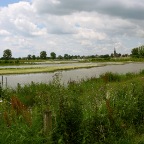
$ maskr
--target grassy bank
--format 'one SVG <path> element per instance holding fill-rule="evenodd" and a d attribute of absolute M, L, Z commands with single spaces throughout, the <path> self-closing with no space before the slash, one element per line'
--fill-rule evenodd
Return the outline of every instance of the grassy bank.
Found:
<path fill-rule="evenodd" d="M 67 87 L 60 84 L 59 77 L 56 75 L 50 84 L 38 84 L 32 83 L 23 87 L 19 86 L 15 89 L 2 89 L 1 94 L 3 101 L 0 105 L 0 117 L 1 115 L 0 124 L 0 142 L 3 144 L 7 143 L 12 144 L 25 144 L 27 143 L 38 144 L 42 143 L 47 144 L 142 144 L 144 140 L 144 71 L 143 70 L 138 74 L 130 73 L 123 75 L 108 73 L 101 75 L 100 78 L 92 78 L 88 80 L 83 80 L 80 82 L 70 81 Z M 48 117 L 46 122 L 45 120 L 45 113 Z"/>
<path fill-rule="evenodd" d="M 64 58 L 64 60 L 54 59 L 55 60 L 51 59 L 44 59 L 30 60 L 19 60 L 13 59 L 15 60 L 0 60 L 0 66 L 12 66 L 17 65 L 15 66 L 20 65 L 32 65 L 36 64 L 34 65 L 41 64 L 60 64 L 73 63 L 77 63 L 82 61 L 84 61 L 80 59 L 72 60 L 74 59 L 69 60 L 65 60 Z"/>
<path fill-rule="evenodd" d="M 50 64 L 54 64 L 58 63 L 56 64 L 71 63 L 75 63 L 84 62 L 82 63 L 89 62 L 144 62 L 144 58 L 140 58 L 124 57 L 120 57 L 114 58 L 108 57 L 110 58 L 91 58 L 75 59 L 61 59 L 63 60 L 57 59 L 53 59 L 55 60 L 49 59 L 44 59 L 28 60 L 19 59 L 7 60 L 0 60 L 0 66 L 6 66 L 21 65 L 41 64 L 42 63 Z"/>
<path fill-rule="evenodd" d="M 28 65 L 33 64 L 36 62 L 41 63 L 47 61 L 45 60 L 24 60 L 14 59 L 12 60 L 0 60 L 0 66 L 7 66 L 20 65 L 25 65 L 30 64 Z"/>
<path fill-rule="evenodd" d="M 107 65 L 105 64 L 101 63 L 103 64 L 91 63 L 87 64 L 81 63 L 83 64 L 76 65 L 62 66 L 64 65 L 59 66 L 55 66 L 43 67 L 38 67 L 22 68 L 1 68 L 0 71 L 0 75 L 9 74 L 18 74 L 33 73 L 39 73 L 48 72 L 52 72 L 62 70 L 78 69 L 81 68 L 89 68 L 101 66 Z"/>
<path fill-rule="evenodd" d="M 98 62 L 144 62 L 144 58 L 139 58 L 125 57 L 120 57 L 112 58 L 108 57 L 110 58 L 97 58 L 85 59 L 85 61 Z"/>

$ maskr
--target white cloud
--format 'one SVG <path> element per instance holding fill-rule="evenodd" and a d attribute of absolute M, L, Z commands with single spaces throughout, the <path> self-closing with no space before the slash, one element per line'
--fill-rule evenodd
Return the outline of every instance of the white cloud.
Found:
<path fill-rule="evenodd" d="M 0 41 L 1 45 L 0 58 L 2 55 L 3 50 L 8 48 L 12 50 L 14 57 L 25 56 L 29 54 L 34 54 L 39 55 L 40 51 L 46 50 L 48 54 L 52 51 L 62 55 L 66 53 L 73 55 L 84 55 L 101 54 L 105 54 L 113 52 L 113 48 L 116 47 L 119 53 L 130 53 L 132 47 L 136 47 L 139 43 L 143 43 L 144 33 L 143 24 L 144 26 L 144 5 L 142 0 L 126 0 L 106 0 L 108 1 L 100 0 L 34 0 L 30 1 L 21 1 L 18 3 L 10 4 L 6 7 L 0 7 Z"/>
<path fill-rule="evenodd" d="M 96 40 L 102 40 L 106 38 L 106 34 L 104 33 L 95 32 L 93 29 L 81 28 L 79 28 L 78 31 L 77 37 L 83 39 Z"/>
<path fill-rule="evenodd" d="M 1 29 L 0 30 L 0 36 L 6 36 L 11 34 L 6 30 L 2 29 Z"/>

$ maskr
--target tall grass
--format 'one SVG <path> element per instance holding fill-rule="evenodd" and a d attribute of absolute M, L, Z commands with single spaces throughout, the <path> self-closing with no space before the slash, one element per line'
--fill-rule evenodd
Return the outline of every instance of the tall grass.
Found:
<path fill-rule="evenodd" d="M 130 144 L 143 142 L 144 126 L 144 90 L 143 71 L 138 75 L 130 73 L 123 75 L 108 73 L 101 75 L 100 78 L 93 78 L 86 80 L 82 80 L 81 82 L 77 83 L 73 81 L 69 82 L 68 86 L 66 87 L 60 84 L 59 76 L 54 77 L 54 81 L 49 84 L 36 83 L 32 83 L 23 87 L 19 86 L 15 89 L 2 89 L 2 95 L 3 101 L 0 105 L 0 129 L 1 127 L 0 136 L 0 141 L 2 144 L 9 143 L 17 143 L 21 144 L 26 143 L 30 143 L 61 144 L 100 144 L 120 144 L 125 143 Z M 49 134 L 45 135 L 44 131 L 43 114 L 46 109 L 52 112 L 52 128 Z"/>

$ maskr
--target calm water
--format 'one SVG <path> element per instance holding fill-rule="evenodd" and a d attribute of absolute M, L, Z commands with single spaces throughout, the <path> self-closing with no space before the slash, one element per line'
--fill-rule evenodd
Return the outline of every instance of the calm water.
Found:
<path fill-rule="evenodd" d="M 85 79 L 93 77 L 98 77 L 100 74 L 108 72 L 121 73 L 134 72 L 138 72 L 143 69 L 144 69 L 144 63 L 128 63 L 130 64 L 120 65 L 109 65 L 101 67 L 97 67 L 86 69 L 87 68 L 82 69 L 78 69 L 65 71 L 61 71 L 52 73 L 47 73 L 29 74 L 11 75 L 5 75 L 3 76 L 4 82 L 4 87 L 6 83 L 6 78 L 7 80 L 7 86 L 10 87 L 16 87 L 19 82 L 22 85 L 28 84 L 32 82 L 32 81 L 36 83 L 48 83 L 53 80 L 53 77 L 58 74 L 59 75 L 61 79 L 61 83 L 62 83 L 66 84 L 69 80 L 73 80 L 78 81 L 82 79 Z M 1 82 L 1 77 L 0 80 Z"/>

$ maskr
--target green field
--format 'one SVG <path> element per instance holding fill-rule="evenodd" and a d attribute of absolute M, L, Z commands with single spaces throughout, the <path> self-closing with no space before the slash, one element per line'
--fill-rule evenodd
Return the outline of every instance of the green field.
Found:
<path fill-rule="evenodd" d="M 115 144 L 144 144 L 144 71 L 142 71 L 138 74 L 128 73 L 125 75 L 120 75 L 111 73 L 107 73 L 100 76 L 100 78 L 93 78 L 86 80 L 81 80 L 80 82 L 70 81 L 67 86 L 60 85 L 60 80 L 58 75 L 56 75 L 50 84 L 40 84 L 32 83 L 23 87 L 19 86 L 15 89 L 10 89 L 8 88 L 0 90 L 1 95 L 3 102 L 0 103 L 0 143 L 3 144 L 30 144 L 38 144 L 42 143 L 47 144 Z M 45 113 L 48 117 L 46 122 L 45 120 Z"/>

